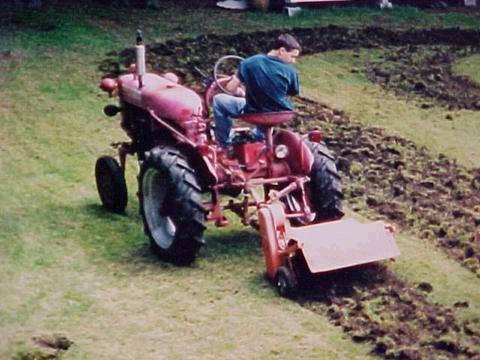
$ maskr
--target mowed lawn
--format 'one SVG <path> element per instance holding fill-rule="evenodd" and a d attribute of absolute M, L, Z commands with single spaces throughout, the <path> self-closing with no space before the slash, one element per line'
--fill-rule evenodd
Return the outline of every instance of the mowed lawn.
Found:
<path fill-rule="evenodd" d="M 93 8 L 74 8 L 44 12 L 35 11 L 17 12 L 0 8 L 6 15 L 0 29 L 0 189 L 0 358 L 26 358 L 46 352 L 34 344 L 33 337 L 58 334 L 68 337 L 75 344 L 60 357 L 66 359 L 257 358 L 368 359 L 369 347 L 352 341 L 326 318 L 313 313 L 294 302 L 279 298 L 264 276 L 264 268 L 258 233 L 244 227 L 232 216 L 232 226 L 221 230 L 211 227 L 207 230 L 207 246 L 193 267 L 181 268 L 160 262 L 150 252 L 141 226 L 136 195 L 136 164 L 132 159 L 128 164 L 129 206 L 125 215 L 112 215 L 102 209 L 95 189 L 93 168 L 97 155 L 114 154 L 108 144 L 126 138 L 115 119 L 107 118 L 101 112 L 103 105 L 113 102 L 97 88 L 102 74 L 98 67 L 107 54 L 132 45 L 135 28 L 143 27 L 147 42 L 163 41 L 167 38 L 196 36 L 204 32 L 231 33 L 240 30 L 263 30 L 278 27 L 325 25 L 331 23 L 358 27 L 381 21 L 388 26 L 452 26 L 460 21 L 466 26 L 476 25 L 467 15 L 428 15 L 413 9 L 403 9 L 389 14 L 370 9 L 313 11 L 293 20 L 278 14 L 233 13 L 207 8 L 187 8 L 167 0 L 158 11 Z M 479 294 L 474 289 L 479 280 L 431 246 L 399 234 L 399 242 L 404 255 L 392 266 L 395 271 L 412 283 L 427 280 L 433 284 L 432 300 L 450 306 L 457 301 L 469 300 L 470 308 L 458 310 L 461 317 L 470 318 L 478 315 Z M 308 66 L 316 58 L 307 58 L 298 65 L 303 79 L 313 79 L 305 84 L 312 97 L 324 100 L 326 95 L 313 80 L 324 81 L 324 76 Z M 342 82 L 342 87 L 332 86 L 327 95 L 335 97 L 335 91 L 355 86 L 355 80 Z M 329 64 L 337 61 L 321 58 Z M 341 66 L 328 71 L 342 71 Z M 389 128 L 389 121 L 380 125 Z"/>

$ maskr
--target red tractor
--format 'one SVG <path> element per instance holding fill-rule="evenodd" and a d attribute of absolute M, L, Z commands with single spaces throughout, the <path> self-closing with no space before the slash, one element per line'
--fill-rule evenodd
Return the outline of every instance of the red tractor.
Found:
<path fill-rule="evenodd" d="M 136 49 L 136 63 L 130 67 L 130 72 L 115 79 L 105 77 L 101 82 L 101 89 L 119 97 L 119 106 L 109 105 L 104 108 L 105 115 L 113 116 L 121 112 L 121 126 L 132 141 L 117 144 L 119 161 L 109 156 L 100 157 L 96 162 L 95 173 L 98 191 L 103 205 L 109 211 L 122 213 L 127 205 L 127 189 L 124 174 L 126 156 L 136 154 L 140 166 L 138 195 L 145 233 L 149 237 L 152 249 L 162 259 L 178 264 L 188 264 L 193 261 L 204 242 L 205 221 L 212 221 L 217 226 L 225 226 L 229 223 L 223 212 L 228 209 L 240 215 L 244 225 L 259 224 L 268 278 L 274 282 L 282 296 L 293 297 L 297 293 L 300 276 L 300 267 L 307 268 L 312 273 L 319 273 L 390 258 L 399 254 L 392 234 L 393 228 L 381 222 L 366 224 L 343 219 L 341 186 L 334 159 L 324 143 L 319 130 L 303 135 L 275 127 L 290 122 L 295 116 L 294 112 L 246 114 L 240 117 L 244 124 L 261 125 L 266 129 L 266 142 L 253 141 L 250 127 L 234 128 L 233 154 L 227 153 L 217 145 L 209 115 L 209 106 L 214 95 L 223 89 L 228 78 L 220 75 L 218 69 L 235 56 L 222 57 L 215 66 L 214 79 L 210 81 L 203 96 L 178 83 L 178 77 L 172 73 L 159 75 L 145 71 L 145 48 L 138 34 Z M 222 200 L 223 195 L 231 196 L 229 200 Z"/>

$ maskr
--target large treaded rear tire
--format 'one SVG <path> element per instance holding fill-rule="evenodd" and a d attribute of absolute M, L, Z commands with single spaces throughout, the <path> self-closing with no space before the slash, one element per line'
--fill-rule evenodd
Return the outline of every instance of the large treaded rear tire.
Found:
<path fill-rule="evenodd" d="M 139 179 L 140 212 L 143 220 L 145 233 L 149 237 L 152 250 L 162 259 L 179 265 L 188 265 L 194 261 L 200 248 L 204 243 L 203 239 L 205 212 L 202 204 L 201 189 L 196 178 L 194 170 L 189 166 L 187 160 L 178 149 L 168 147 L 158 148 L 153 149 L 142 164 Z"/>
<path fill-rule="evenodd" d="M 310 175 L 311 179 L 311 199 L 312 205 L 317 215 L 315 221 L 343 217 L 343 195 L 341 185 L 341 178 L 337 170 L 334 159 L 324 142 L 317 143 L 311 142 L 306 142 L 314 157 L 314 161 Z"/>

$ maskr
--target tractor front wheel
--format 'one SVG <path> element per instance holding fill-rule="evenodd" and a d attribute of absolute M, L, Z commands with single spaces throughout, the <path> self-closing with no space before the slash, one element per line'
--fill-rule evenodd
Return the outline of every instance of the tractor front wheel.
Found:
<path fill-rule="evenodd" d="M 201 189 L 195 176 L 194 170 L 190 167 L 186 159 L 177 149 L 167 147 L 153 149 L 145 159 L 141 168 L 139 182 L 140 211 L 142 216 L 145 232 L 149 237 L 152 250 L 162 259 L 179 265 L 188 265 L 194 261 L 199 249 L 204 242 L 203 238 L 205 211 L 202 204 Z"/>
<path fill-rule="evenodd" d="M 123 171 L 116 160 L 110 156 L 103 156 L 97 159 L 95 167 L 95 174 L 97 189 L 103 206 L 109 211 L 115 213 L 123 213 L 126 207 L 128 199 L 128 195 L 126 183 Z"/>

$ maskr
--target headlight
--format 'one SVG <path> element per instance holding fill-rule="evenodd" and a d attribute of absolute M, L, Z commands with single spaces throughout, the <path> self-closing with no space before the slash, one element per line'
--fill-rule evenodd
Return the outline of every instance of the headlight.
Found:
<path fill-rule="evenodd" d="M 289 152 L 287 145 L 281 144 L 275 147 L 275 154 L 276 158 L 281 159 L 282 159 L 286 158 Z"/>

